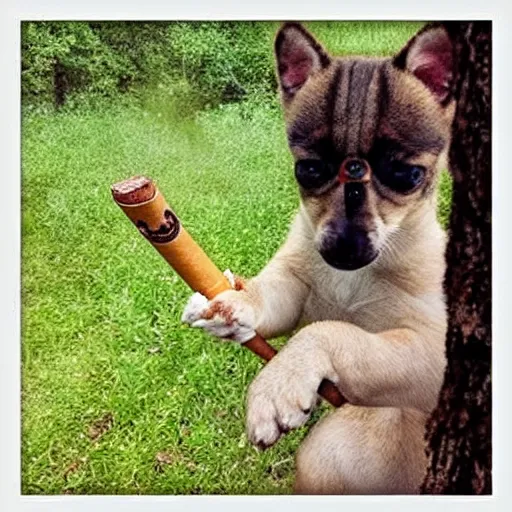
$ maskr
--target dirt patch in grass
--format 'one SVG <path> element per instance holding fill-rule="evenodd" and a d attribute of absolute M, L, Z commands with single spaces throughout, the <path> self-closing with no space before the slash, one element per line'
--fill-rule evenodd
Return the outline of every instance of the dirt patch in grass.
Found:
<path fill-rule="evenodd" d="M 108 412 L 100 418 L 96 420 L 88 427 L 87 434 L 90 439 L 94 442 L 98 441 L 101 437 L 113 427 L 114 423 L 114 418 L 112 413 Z"/>

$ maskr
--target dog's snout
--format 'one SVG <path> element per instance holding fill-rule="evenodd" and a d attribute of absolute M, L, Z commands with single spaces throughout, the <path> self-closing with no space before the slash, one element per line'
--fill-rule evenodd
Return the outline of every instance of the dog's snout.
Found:
<path fill-rule="evenodd" d="M 333 267 L 344 270 L 355 270 L 365 266 L 374 260 L 377 256 L 377 252 L 374 248 L 367 231 L 358 226 L 354 223 L 346 220 L 337 223 L 331 224 L 323 241 L 320 253 L 326 262 Z"/>
<path fill-rule="evenodd" d="M 345 215 L 348 220 L 354 219 L 358 214 L 364 207 L 366 198 L 366 194 L 365 185 L 362 183 L 355 182 L 345 183 L 344 197 L 345 203 Z"/>

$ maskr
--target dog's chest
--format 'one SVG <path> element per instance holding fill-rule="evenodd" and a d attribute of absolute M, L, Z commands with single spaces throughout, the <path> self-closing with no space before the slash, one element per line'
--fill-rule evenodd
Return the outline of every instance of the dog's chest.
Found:
<path fill-rule="evenodd" d="M 393 312 L 396 310 L 394 297 L 386 283 L 376 278 L 373 272 L 368 269 L 351 272 L 343 272 L 328 268 L 322 269 L 315 273 L 315 278 L 311 285 L 311 290 L 304 308 L 303 320 L 307 323 L 325 320 L 334 320 L 351 322 L 369 331 L 377 332 L 393 325 L 395 320 Z"/>

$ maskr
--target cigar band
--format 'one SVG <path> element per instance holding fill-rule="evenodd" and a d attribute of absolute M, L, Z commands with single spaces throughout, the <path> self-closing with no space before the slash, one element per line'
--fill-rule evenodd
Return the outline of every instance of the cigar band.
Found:
<path fill-rule="evenodd" d="M 136 222 L 136 226 L 142 235 L 152 243 L 159 244 L 164 244 L 173 241 L 178 235 L 180 231 L 180 224 L 179 220 L 176 216 L 169 208 L 164 211 L 164 220 L 156 230 L 151 230 L 145 221 L 139 220 Z"/>

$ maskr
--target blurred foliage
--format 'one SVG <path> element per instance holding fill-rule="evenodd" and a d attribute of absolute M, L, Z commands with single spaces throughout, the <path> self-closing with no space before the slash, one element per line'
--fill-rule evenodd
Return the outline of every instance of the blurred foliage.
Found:
<path fill-rule="evenodd" d="M 253 93 L 268 93 L 275 88 L 272 48 L 273 31 L 268 23 L 240 22 L 50 22 L 23 22 L 22 27 L 22 103 L 36 106 L 52 104 L 59 106 L 65 103 L 89 100 L 95 97 L 111 97 L 127 92 L 149 90 L 171 84 L 178 84 L 178 92 L 183 90 L 184 81 L 192 84 L 197 101 L 204 105 L 236 100 Z"/>
<path fill-rule="evenodd" d="M 194 22 L 145 22 L 123 21 L 95 22 L 38 21 L 22 23 L 22 98 L 24 106 L 34 107 L 49 106 L 86 106 L 114 98 L 151 100 L 151 95 L 163 93 L 174 95 L 172 100 L 175 105 L 179 98 L 181 107 L 187 110 L 207 107 L 255 96 L 266 98 L 275 92 L 276 84 L 273 57 L 273 41 L 280 22 L 222 21 Z M 422 24 L 418 22 L 315 22 L 304 23 L 331 52 L 336 54 L 359 53 L 377 55 L 390 55 L 399 49 Z"/>

